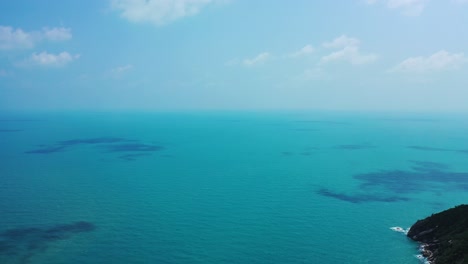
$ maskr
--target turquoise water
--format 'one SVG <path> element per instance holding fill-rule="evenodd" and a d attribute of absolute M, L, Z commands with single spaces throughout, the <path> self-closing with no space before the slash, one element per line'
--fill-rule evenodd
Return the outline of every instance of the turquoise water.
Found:
<path fill-rule="evenodd" d="M 393 226 L 409 227 L 412 223 L 433 213 L 468 201 L 468 117 L 455 115 L 283 112 L 163 113 L 50 113 L 32 114 L 4 113 L 0 115 L 0 263 L 333 263 L 416 263 L 417 245 L 389 228 Z"/>

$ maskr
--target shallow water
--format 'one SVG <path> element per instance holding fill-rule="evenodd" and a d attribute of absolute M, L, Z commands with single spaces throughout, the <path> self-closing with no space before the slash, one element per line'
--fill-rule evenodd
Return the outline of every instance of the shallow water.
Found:
<path fill-rule="evenodd" d="M 0 263 L 316 263 L 416 263 L 417 245 L 400 233 L 389 230 L 394 226 L 408 227 L 418 219 L 468 201 L 468 117 L 443 115 L 346 113 L 267 112 L 131 113 L 115 112 L 111 113 L 2 113 L 0 119 Z"/>

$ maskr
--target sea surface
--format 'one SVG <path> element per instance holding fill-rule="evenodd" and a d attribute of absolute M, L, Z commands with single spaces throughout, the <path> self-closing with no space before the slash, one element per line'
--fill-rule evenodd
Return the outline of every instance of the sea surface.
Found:
<path fill-rule="evenodd" d="M 279 264 L 314 263 L 366 263 L 405 264 L 420 263 L 415 257 L 418 245 L 399 233 L 389 229 L 394 226 L 409 227 L 417 220 L 468 201 L 468 116 L 453 114 L 406 114 L 315 112 L 122 112 L 12 113 L 0 113 L 0 263 L 56 264 L 61 263 L 99 264 L 156 263 L 204 264 L 263 263 Z"/>

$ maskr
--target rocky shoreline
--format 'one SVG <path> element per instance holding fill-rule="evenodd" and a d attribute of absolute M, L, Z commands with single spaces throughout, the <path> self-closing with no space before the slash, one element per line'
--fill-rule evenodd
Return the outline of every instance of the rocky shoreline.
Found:
<path fill-rule="evenodd" d="M 422 220 L 418 220 L 408 231 L 407 236 L 413 240 L 421 243 L 419 250 L 427 263 L 438 264 L 464 264 L 468 263 L 468 205 L 460 205 L 453 208 L 430 216 Z"/>
<path fill-rule="evenodd" d="M 420 245 L 419 250 L 421 254 L 423 260 L 425 260 L 425 263 L 430 264 L 434 263 L 435 258 L 434 254 L 436 247 L 434 244 L 428 244 L 424 243 Z"/>

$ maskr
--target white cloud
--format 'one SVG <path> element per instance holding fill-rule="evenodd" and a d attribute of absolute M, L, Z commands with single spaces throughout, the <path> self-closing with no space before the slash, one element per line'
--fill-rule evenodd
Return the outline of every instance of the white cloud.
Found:
<path fill-rule="evenodd" d="M 121 74 L 129 71 L 133 69 L 134 68 L 133 65 L 128 64 L 124 66 L 120 66 L 115 68 L 110 71 L 117 74 Z"/>
<path fill-rule="evenodd" d="M 338 51 L 332 53 L 323 57 L 322 56 L 321 62 L 324 63 L 328 63 L 334 61 L 346 61 L 354 65 L 360 65 L 369 63 L 374 62 L 377 58 L 378 57 L 374 54 L 364 54 L 360 53 L 359 48 L 354 46 L 349 46 L 351 47 L 346 47 Z"/>
<path fill-rule="evenodd" d="M 62 27 L 58 28 L 44 28 L 40 31 L 35 31 L 27 32 L 19 28 L 15 29 L 9 26 L 0 26 L 0 50 L 21 49 L 33 48 L 36 44 L 44 40 L 55 41 L 62 41 L 67 40 L 72 38 L 71 29 Z"/>
<path fill-rule="evenodd" d="M 290 54 L 289 57 L 294 58 L 306 56 L 312 54 L 315 50 L 315 48 L 311 45 L 310 44 L 305 46 L 299 50 Z"/>
<path fill-rule="evenodd" d="M 43 28 L 42 34 L 46 40 L 47 39 L 53 41 L 61 41 L 68 40 L 72 38 L 71 29 L 69 28 L 65 28 L 61 27 L 59 28 L 50 28 L 52 29 L 47 28 Z"/>
<path fill-rule="evenodd" d="M 420 15 L 423 11 L 427 2 L 429 2 L 426 0 L 388 0 L 387 2 L 387 6 L 392 9 L 400 9 L 403 14 L 410 16 L 416 16 Z"/>
<path fill-rule="evenodd" d="M 428 0 L 366 0 L 367 4 L 370 4 L 383 3 L 390 9 L 400 10 L 401 13 L 408 16 L 416 16 L 420 15 L 423 11 L 425 7 L 428 2 Z M 458 1 L 466 1 L 464 0 L 455 0 Z"/>
<path fill-rule="evenodd" d="M 323 43 L 323 46 L 326 48 L 334 48 L 332 49 L 345 48 L 351 46 L 358 46 L 360 45 L 360 41 L 358 39 L 354 38 L 347 37 L 346 35 L 342 35 L 342 36 L 336 38 L 332 41 Z"/>
<path fill-rule="evenodd" d="M 111 77 L 116 78 L 120 78 L 127 73 L 133 70 L 134 68 L 134 66 L 130 64 L 126 64 L 128 65 L 121 66 L 114 68 L 109 71 Z"/>
<path fill-rule="evenodd" d="M 58 54 L 47 53 L 46 51 L 39 53 L 33 53 L 30 58 L 29 60 L 29 64 L 32 65 L 36 65 L 50 67 L 61 67 L 79 58 L 81 56 L 79 55 L 73 55 L 67 52 L 62 52 Z"/>
<path fill-rule="evenodd" d="M 330 42 L 324 42 L 323 46 L 330 49 L 340 49 L 322 57 L 320 62 L 323 64 L 335 61 L 343 61 L 348 62 L 354 65 L 360 65 L 369 63 L 374 62 L 377 58 L 377 54 L 367 53 L 362 53 L 360 50 L 360 43 L 359 39 L 347 37 L 346 35 L 343 35 Z"/>
<path fill-rule="evenodd" d="M 204 6 L 220 0 L 112 0 L 111 4 L 114 9 L 121 11 L 121 16 L 132 22 L 149 22 L 159 26 L 164 25 L 184 17 L 196 15 Z"/>
<path fill-rule="evenodd" d="M 460 68 L 464 64 L 468 62 L 468 58 L 462 53 L 451 53 L 444 50 L 441 50 L 427 57 L 411 57 L 403 61 L 390 71 L 397 72 L 401 72 L 424 73 L 431 72 L 448 70 L 452 70 Z"/>
<path fill-rule="evenodd" d="M 13 29 L 12 27 L 4 26 L 0 26 L 0 49 L 4 50 L 18 48 L 33 48 L 35 40 L 32 34 L 25 32 L 21 29 Z"/>
<path fill-rule="evenodd" d="M 268 52 L 264 52 L 259 54 L 253 58 L 248 58 L 243 60 L 243 64 L 246 66 L 252 66 L 256 65 L 261 64 L 268 60 L 271 56 Z"/>

